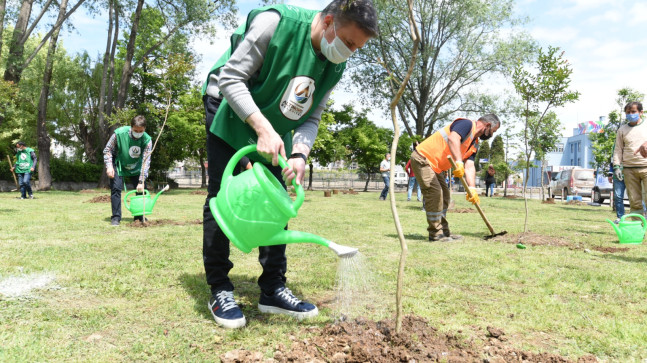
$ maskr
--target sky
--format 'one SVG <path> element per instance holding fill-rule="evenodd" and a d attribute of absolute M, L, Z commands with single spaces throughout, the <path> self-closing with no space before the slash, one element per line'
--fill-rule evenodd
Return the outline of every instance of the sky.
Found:
<path fill-rule="evenodd" d="M 578 123 L 597 120 L 617 108 L 615 100 L 618 89 L 629 87 L 647 94 L 647 23 L 642 15 L 647 13 L 647 2 L 643 0 L 516 0 L 515 11 L 518 16 L 528 18 L 522 29 L 530 34 L 542 48 L 546 48 L 550 45 L 561 48 L 573 69 L 571 89 L 581 92 L 579 100 L 555 110 L 564 128 L 563 136 L 571 136 Z M 60 33 L 66 47 L 69 52 L 81 52 L 86 49 L 92 56 L 101 53 L 105 46 L 107 27 L 105 19 L 100 16 L 94 17 L 79 11 L 71 20 L 76 27 L 76 31 Z M 212 65 L 227 48 L 230 34 L 222 29 L 214 39 L 197 39 L 192 45 L 201 57 L 198 67 L 199 80 L 204 79 Z M 352 103 L 360 107 L 353 94 L 338 87 L 332 97 L 337 105 Z M 285 3 L 312 9 L 322 9 L 329 0 L 286 0 Z M 260 0 L 238 0 L 239 22 L 243 21 L 249 11 L 259 5 Z M 392 127 L 391 119 L 376 110 L 368 114 L 381 127 Z M 507 82 L 501 77 L 496 83 L 503 84 Z"/>

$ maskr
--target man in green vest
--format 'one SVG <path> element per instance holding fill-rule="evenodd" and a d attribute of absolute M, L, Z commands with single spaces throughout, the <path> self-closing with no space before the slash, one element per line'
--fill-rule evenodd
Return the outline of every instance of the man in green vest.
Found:
<path fill-rule="evenodd" d="M 30 181 L 31 175 L 34 171 L 37 164 L 37 158 L 33 149 L 26 147 L 26 143 L 22 141 L 16 143 L 16 164 L 10 168 L 17 174 L 20 188 L 21 196 L 16 198 L 23 199 L 34 199 L 32 189 L 30 185 Z"/>
<path fill-rule="evenodd" d="M 203 88 L 206 117 L 209 184 L 203 217 L 203 258 L 207 281 L 211 288 L 211 297 L 207 305 L 217 323 L 228 328 L 238 328 L 246 325 L 246 320 L 233 295 L 234 286 L 227 276 L 234 264 L 229 260 L 230 244 L 209 209 L 209 200 L 217 195 L 225 166 L 236 151 L 250 144 L 257 144 L 257 153 L 251 154 L 252 161 L 265 163 L 283 184 L 292 182 L 295 177 L 300 184 L 305 173 L 305 163 L 316 136 L 321 114 L 332 90 L 341 78 L 348 58 L 377 33 L 377 15 L 371 0 L 333 0 L 323 11 L 308 10 L 290 5 L 273 5 L 251 11 L 245 23 L 238 28 L 231 37 L 231 46 L 216 63 L 210 72 Z M 259 262 L 264 270 L 258 280 L 261 292 L 258 307 L 261 312 L 286 314 L 301 319 L 316 316 L 319 312 L 314 305 L 299 299 L 285 286 L 287 266 L 284 245 L 259 247 Z M 278 166 L 278 154 L 288 158 L 288 168 L 282 170 Z"/>
<path fill-rule="evenodd" d="M 103 152 L 107 174 L 110 179 L 112 213 L 111 226 L 119 226 L 121 218 L 121 194 L 126 180 L 130 181 L 132 188 L 137 190 L 137 194 L 143 193 L 145 179 L 147 178 L 150 165 L 152 148 L 151 138 L 145 131 L 146 121 L 144 117 L 140 115 L 133 118 L 131 125 L 118 128 L 110 138 Z M 137 220 L 144 221 L 143 216 L 133 217 Z"/>

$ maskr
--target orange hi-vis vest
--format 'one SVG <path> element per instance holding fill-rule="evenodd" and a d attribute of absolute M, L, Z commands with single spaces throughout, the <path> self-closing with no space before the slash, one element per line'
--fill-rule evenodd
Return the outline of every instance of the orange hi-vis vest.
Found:
<path fill-rule="evenodd" d="M 453 123 L 462 119 L 459 118 L 436 132 L 419 144 L 416 151 L 427 159 L 434 172 L 439 173 L 450 169 L 451 165 L 447 158 L 451 154 L 448 143 L 448 137 L 451 132 L 450 128 Z M 476 131 L 476 121 L 472 121 L 472 128 L 468 136 L 460 146 L 464 161 L 473 155 L 477 150 L 478 138 L 473 145 Z"/>

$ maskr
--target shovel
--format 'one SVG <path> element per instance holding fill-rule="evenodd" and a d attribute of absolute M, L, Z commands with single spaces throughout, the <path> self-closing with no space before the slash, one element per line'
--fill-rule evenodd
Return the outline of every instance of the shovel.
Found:
<path fill-rule="evenodd" d="M 19 187 L 15 172 L 12 169 L 11 171 L 15 182 L 16 187 L 17 188 L 10 191 L 12 192 L 17 191 Z M 9 156 L 10 155 L 6 155 L 9 165 L 10 169 L 11 167 L 11 160 Z"/>
<path fill-rule="evenodd" d="M 474 205 L 488 228 L 491 234 L 484 237 L 485 240 L 493 238 L 497 236 L 505 235 L 508 231 L 504 231 L 496 233 L 478 203 L 475 203 Z M 473 196 L 466 181 L 464 175 L 460 180 L 470 200 Z M 456 165 L 450 154 L 447 157 L 453 168 L 456 169 Z"/>

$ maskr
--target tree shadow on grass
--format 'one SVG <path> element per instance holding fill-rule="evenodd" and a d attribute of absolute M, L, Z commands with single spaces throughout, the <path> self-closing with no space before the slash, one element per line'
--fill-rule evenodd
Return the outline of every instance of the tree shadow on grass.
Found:
<path fill-rule="evenodd" d="M 8 209 L 0 209 L 0 213 L 12 213 L 17 211 L 16 209 L 12 209 L 6 208 Z"/>
<path fill-rule="evenodd" d="M 235 287 L 234 296 L 237 303 L 240 307 L 248 321 L 251 319 L 258 321 L 265 321 L 269 319 L 270 314 L 261 314 L 258 309 L 257 306 L 260 295 L 260 289 L 257 283 L 257 277 L 253 277 L 245 275 L 230 274 L 229 277 Z M 213 319 L 207 305 L 211 295 L 210 286 L 206 283 L 205 273 L 192 274 L 184 273 L 177 278 L 181 284 L 194 301 L 194 310 L 207 319 Z M 304 297 L 298 284 L 288 282 L 287 287 L 298 297 Z"/>
<path fill-rule="evenodd" d="M 636 257 L 630 256 L 616 255 L 611 253 L 607 253 L 603 255 L 600 257 L 608 259 L 617 260 L 618 260 L 626 262 L 643 263 L 647 263 L 647 258 L 643 257 Z"/>
<path fill-rule="evenodd" d="M 411 240 L 428 241 L 428 235 L 417 234 L 413 234 L 409 233 L 410 234 L 404 234 L 405 239 L 407 240 Z M 398 239 L 398 235 L 396 234 L 388 234 L 387 237 L 394 238 Z"/>

